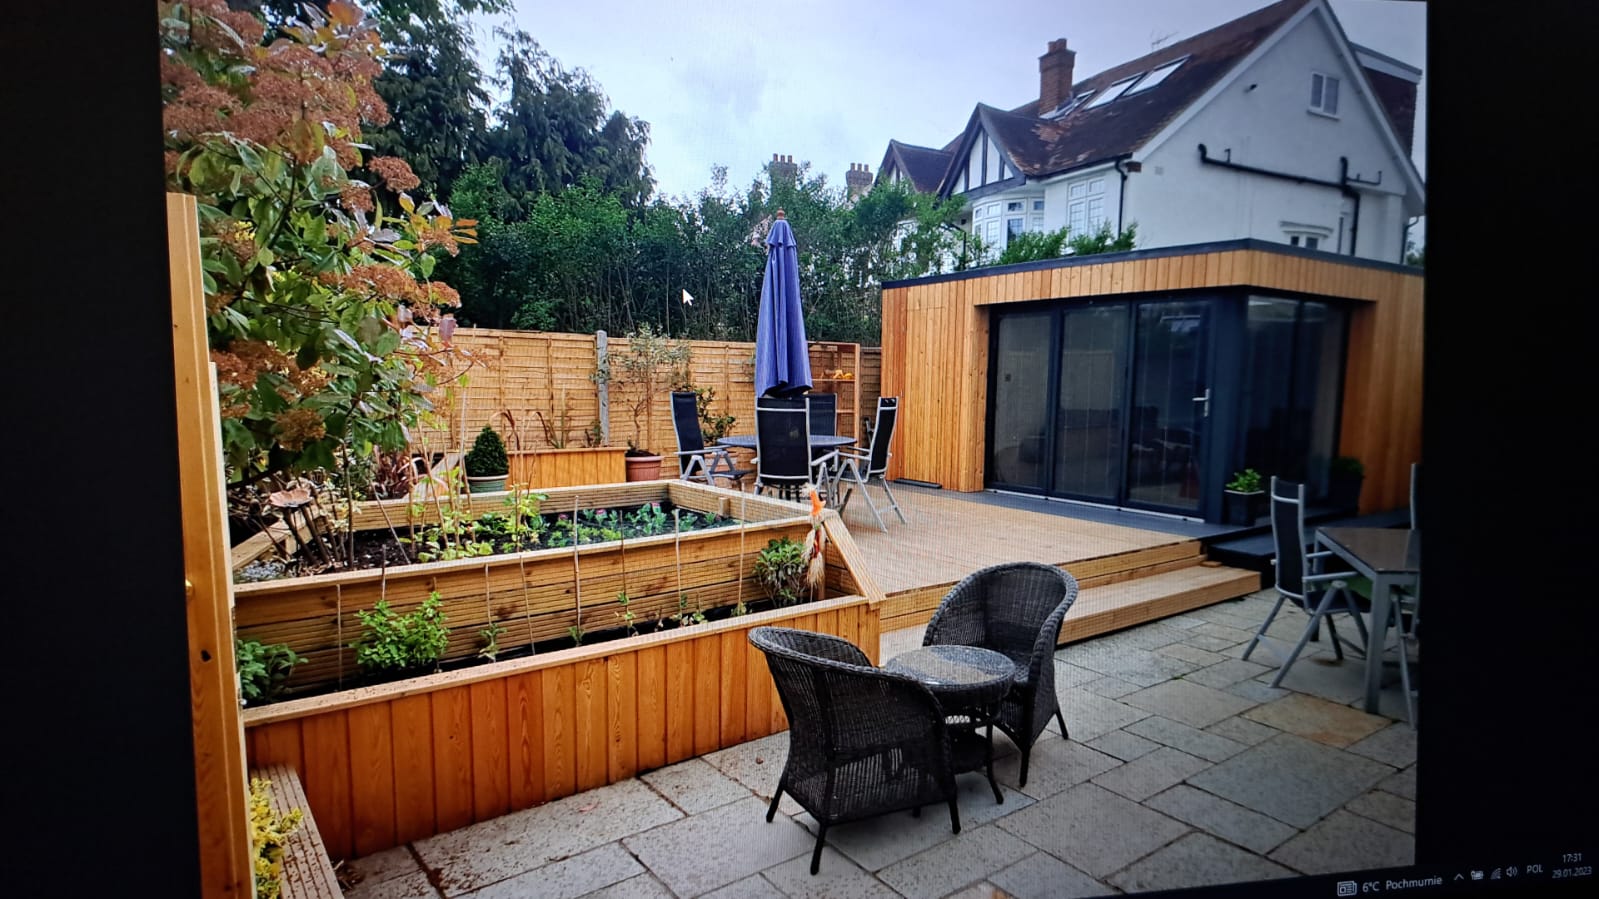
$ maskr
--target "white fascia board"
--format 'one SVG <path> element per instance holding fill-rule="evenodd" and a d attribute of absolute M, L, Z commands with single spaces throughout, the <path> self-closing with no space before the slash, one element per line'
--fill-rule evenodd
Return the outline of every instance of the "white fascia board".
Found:
<path fill-rule="evenodd" d="M 1062 181 L 1075 179 L 1083 176 L 1115 170 L 1115 161 L 1114 161 L 1077 169 L 1073 169 L 1040 179 L 1028 178 L 1027 186 L 1038 185 L 1042 186 L 1057 183 Z"/>

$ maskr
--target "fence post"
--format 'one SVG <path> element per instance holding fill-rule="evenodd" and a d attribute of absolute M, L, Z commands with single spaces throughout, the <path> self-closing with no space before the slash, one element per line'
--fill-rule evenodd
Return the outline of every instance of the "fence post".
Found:
<path fill-rule="evenodd" d="M 598 403 L 598 415 L 600 424 L 602 445 L 610 445 L 609 410 L 609 381 L 608 338 L 607 331 L 597 329 L 595 333 L 596 351 L 596 372 L 604 374 L 597 379 Z"/>

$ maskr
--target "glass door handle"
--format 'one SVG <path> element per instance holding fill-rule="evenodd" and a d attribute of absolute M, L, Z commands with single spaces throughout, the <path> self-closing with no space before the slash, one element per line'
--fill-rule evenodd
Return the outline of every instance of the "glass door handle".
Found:
<path fill-rule="evenodd" d="M 1191 399 L 1195 402 L 1204 403 L 1201 413 L 1202 417 L 1208 417 L 1210 408 L 1211 390 L 1207 386 L 1202 396 L 1196 396 Z"/>

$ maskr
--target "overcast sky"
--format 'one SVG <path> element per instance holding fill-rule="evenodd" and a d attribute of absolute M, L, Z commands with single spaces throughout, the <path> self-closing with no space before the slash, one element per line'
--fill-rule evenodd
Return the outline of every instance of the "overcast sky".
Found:
<path fill-rule="evenodd" d="M 691 196 L 709 183 L 712 165 L 727 165 L 731 187 L 744 188 L 774 153 L 790 155 L 841 188 L 849 163 L 867 163 L 876 173 L 890 138 L 939 147 L 960 132 L 977 101 L 1007 109 L 1038 98 L 1038 57 L 1052 38 L 1065 37 L 1076 52 L 1076 81 L 1149 52 L 1155 39 L 1174 42 L 1269 4 L 1264 0 L 975 0 L 760 2 L 621 0 L 517 0 L 516 22 L 567 68 L 584 67 L 603 88 L 615 108 L 651 123 L 647 158 L 662 193 Z M 1426 70 L 1426 4 L 1393 0 L 1331 0 L 1349 39 Z M 1426 75 L 1420 83 L 1414 154 L 1424 175 Z M 482 56 L 491 61 L 496 44 L 487 26 L 479 30 Z"/>

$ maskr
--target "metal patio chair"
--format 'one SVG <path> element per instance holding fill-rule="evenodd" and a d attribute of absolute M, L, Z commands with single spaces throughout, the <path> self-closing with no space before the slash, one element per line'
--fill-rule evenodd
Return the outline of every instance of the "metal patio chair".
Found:
<path fill-rule="evenodd" d="M 818 829 L 809 872 L 815 876 L 830 826 L 905 809 L 917 810 L 933 803 L 948 802 L 952 832 L 961 832 L 949 734 L 941 706 L 931 691 L 917 680 L 877 669 L 860 649 L 839 637 L 786 628 L 756 627 L 749 632 L 748 641 L 764 653 L 789 724 L 788 754 L 765 819 L 771 823 L 785 791 L 817 821 Z"/>
<path fill-rule="evenodd" d="M 744 478 L 754 473 L 754 469 L 738 469 L 726 447 L 705 445 L 701 429 L 697 395 L 690 391 L 674 391 L 671 396 L 673 423 L 678 449 L 676 453 L 680 467 L 680 477 L 685 480 L 700 481 L 712 486 L 717 478 L 730 480 L 734 486 L 740 486 Z"/>
<path fill-rule="evenodd" d="M 1076 579 L 1062 568 L 1034 562 L 1015 562 L 986 567 L 965 577 L 944 597 L 924 631 L 923 645 L 948 644 L 977 646 L 1003 653 L 1018 666 L 1014 683 L 1002 705 L 999 727 L 1021 750 L 1019 786 L 1026 785 L 1031 747 L 1054 716 L 1059 721 L 1063 738 L 1069 737 L 1055 687 L 1054 656 L 1063 619 L 1080 590 Z"/>
<path fill-rule="evenodd" d="M 845 448 L 837 451 L 839 461 L 834 472 L 834 494 L 844 483 L 851 485 L 838 505 L 840 514 L 858 486 L 880 529 L 886 532 L 887 528 L 877 506 L 871 498 L 866 486 L 874 482 L 882 488 L 888 500 L 888 505 L 904 524 L 908 521 L 887 483 L 886 472 L 891 454 L 890 447 L 897 419 L 898 397 L 880 397 L 878 403 L 876 424 L 871 430 L 871 443 L 866 451 Z"/>
<path fill-rule="evenodd" d="M 1349 580 L 1357 575 L 1348 571 L 1312 573 L 1311 568 L 1326 559 L 1336 557 L 1332 552 L 1307 552 L 1304 527 L 1305 485 L 1275 477 L 1271 479 L 1269 496 L 1274 550 L 1275 587 L 1278 599 L 1243 653 L 1242 659 L 1248 660 L 1286 601 L 1292 599 L 1310 616 L 1301 638 L 1280 666 L 1270 686 L 1277 687 L 1308 642 L 1315 638 L 1324 619 L 1337 658 L 1341 661 L 1345 644 L 1363 654 L 1367 651 L 1367 632 L 1362 616 L 1371 612 L 1370 599 L 1350 589 Z M 1331 616 L 1340 612 L 1351 615 L 1362 638 L 1359 645 L 1342 638 L 1337 632 Z"/>
<path fill-rule="evenodd" d="M 759 398 L 756 407 L 756 475 L 754 483 L 757 492 L 773 491 L 787 499 L 798 500 L 803 496 L 805 487 L 814 485 L 826 493 L 832 493 L 827 473 L 839 454 L 833 450 L 813 458 L 810 446 L 809 414 L 806 401 L 802 398 L 795 400 Z"/>

